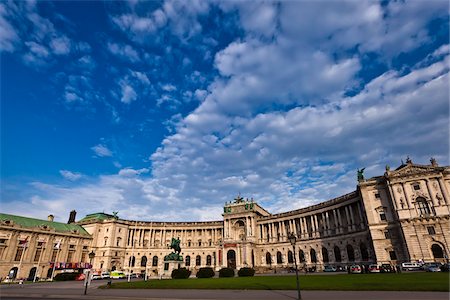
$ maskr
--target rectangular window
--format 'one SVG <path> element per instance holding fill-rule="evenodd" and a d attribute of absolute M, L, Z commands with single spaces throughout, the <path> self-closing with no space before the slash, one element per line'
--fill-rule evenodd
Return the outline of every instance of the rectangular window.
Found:
<path fill-rule="evenodd" d="M 390 239 L 391 237 L 390 231 L 389 230 L 386 230 L 385 232 L 384 230 L 384 234 L 386 239 Z"/>
<path fill-rule="evenodd" d="M 434 226 L 428 226 L 427 229 L 429 235 L 434 235 L 436 234 Z"/>
<path fill-rule="evenodd" d="M 376 193 L 375 196 L 375 198 L 379 199 L 380 198 L 380 194 L 378 193 Z"/>
<path fill-rule="evenodd" d="M 384 211 L 380 211 L 379 214 L 381 222 L 382 221 L 386 221 L 386 215 Z"/>
<path fill-rule="evenodd" d="M 87 252 L 82 252 L 81 261 L 82 262 L 87 262 Z"/>
<path fill-rule="evenodd" d="M 0 239 L 0 245 L 5 245 L 7 240 L 8 239 Z"/>
<path fill-rule="evenodd" d="M 418 184 L 414 184 L 413 186 L 414 190 L 420 190 L 420 185 Z"/>
<path fill-rule="evenodd" d="M 74 249 L 75 247 L 75 245 L 69 245 L 69 249 Z"/>
<path fill-rule="evenodd" d="M 41 254 L 42 250 L 41 248 L 37 248 L 35 254 L 34 258 L 34 262 L 38 262 Z"/>
<path fill-rule="evenodd" d="M 166 272 L 169 268 L 169 265 L 170 264 L 166 263 L 164 265 L 164 269 Z"/>
<path fill-rule="evenodd" d="M 15 258 L 14 260 L 16 261 L 20 261 L 24 248 L 22 246 L 18 246 L 20 247 L 17 247 L 17 249 L 16 253 Z"/>
<path fill-rule="evenodd" d="M 397 260 L 396 252 L 394 251 L 389 251 L 389 255 L 391 260 Z"/>
<path fill-rule="evenodd" d="M 58 249 L 54 249 L 52 253 L 51 262 L 55 262 L 57 257 Z"/>
<path fill-rule="evenodd" d="M 68 252 L 67 261 L 68 262 L 72 262 L 74 253 L 75 252 L 71 250 L 71 251 Z"/>

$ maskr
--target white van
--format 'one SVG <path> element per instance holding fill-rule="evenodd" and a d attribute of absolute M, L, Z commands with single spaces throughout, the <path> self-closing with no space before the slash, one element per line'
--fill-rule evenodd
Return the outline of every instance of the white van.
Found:
<path fill-rule="evenodd" d="M 422 266 L 422 264 L 414 262 L 404 262 L 406 263 L 402 263 L 402 270 L 407 271 L 416 271 L 421 270 Z"/>

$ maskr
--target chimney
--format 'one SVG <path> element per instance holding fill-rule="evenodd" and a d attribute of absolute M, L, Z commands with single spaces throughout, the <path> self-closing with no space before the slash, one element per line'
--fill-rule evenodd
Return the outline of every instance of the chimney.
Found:
<path fill-rule="evenodd" d="M 75 221 L 76 215 L 76 211 L 74 210 L 73 209 L 70 213 L 69 219 L 67 223 L 68 224 L 74 223 Z"/>
<path fill-rule="evenodd" d="M 49 216 L 48 214 L 47 220 L 51 222 L 52 222 L 54 221 L 54 217 L 51 213 Z"/>

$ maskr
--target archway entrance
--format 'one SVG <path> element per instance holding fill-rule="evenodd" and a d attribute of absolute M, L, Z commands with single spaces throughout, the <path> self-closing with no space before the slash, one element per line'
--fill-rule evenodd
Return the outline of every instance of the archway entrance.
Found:
<path fill-rule="evenodd" d="M 18 269 L 17 267 L 13 267 L 12 270 L 11 268 L 8 275 L 9 279 L 15 279 L 17 276 Z"/>
<path fill-rule="evenodd" d="M 433 255 L 433 256 L 435 260 L 440 260 L 444 258 L 444 252 L 441 246 L 437 244 L 433 244 L 431 248 Z"/>
<path fill-rule="evenodd" d="M 227 267 L 229 268 L 236 269 L 236 252 L 233 250 L 229 250 L 227 253 Z"/>
<path fill-rule="evenodd" d="M 36 273 L 37 269 L 38 268 L 34 267 L 32 269 L 31 267 L 28 277 L 28 281 L 33 281 L 34 277 Z"/>

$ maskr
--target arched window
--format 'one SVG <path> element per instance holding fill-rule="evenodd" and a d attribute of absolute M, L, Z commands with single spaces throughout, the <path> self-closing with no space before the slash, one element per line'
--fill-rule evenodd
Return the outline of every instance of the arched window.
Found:
<path fill-rule="evenodd" d="M 198 255 L 196 257 L 196 266 L 201 266 L 201 257 L 202 256 Z"/>
<path fill-rule="evenodd" d="M 147 257 L 145 256 L 144 255 L 141 259 L 141 267 L 146 267 L 147 263 Z"/>
<path fill-rule="evenodd" d="M 153 267 L 158 266 L 158 256 L 154 256 L 152 260 L 152 265 Z"/>
<path fill-rule="evenodd" d="M 186 266 L 190 266 L 190 263 L 191 259 L 189 255 L 187 256 L 186 256 L 185 260 L 185 264 Z"/>
<path fill-rule="evenodd" d="M 363 261 L 368 261 L 369 259 L 369 255 L 368 250 L 365 244 L 363 243 L 361 243 L 360 246 L 361 257 Z"/>
<path fill-rule="evenodd" d="M 289 250 L 288 253 L 288 263 L 294 263 L 293 252 Z"/>
<path fill-rule="evenodd" d="M 423 197 L 419 197 L 416 199 L 416 203 L 418 211 L 419 211 L 419 215 L 430 215 L 430 209 L 426 200 L 427 199 L 421 198 Z"/>
<path fill-rule="evenodd" d="M 278 251 L 277 254 L 277 264 L 282 264 L 283 263 L 282 259 L 282 255 L 280 251 Z"/>
<path fill-rule="evenodd" d="M 327 248 L 323 247 L 322 248 L 322 258 L 324 263 L 328 263 L 329 261 L 328 252 Z"/>
<path fill-rule="evenodd" d="M 334 247 L 334 251 L 335 261 L 337 262 L 341 262 L 342 260 L 340 250 L 338 246 L 336 246 Z"/>
<path fill-rule="evenodd" d="M 301 251 L 300 249 L 299 254 L 300 262 L 302 263 L 306 262 L 305 255 L 302 249 Z"/>
<path fill-rule="evenodd" d="M 443 250 L 441 246 L 437 244 L 433 244 L 431 248 L 433 255 L 435 259 L 440 258 L 444 258 L 444 254 Z"/>
<path fill-rule="evenodd" d="M 348 261 L 352 262 L 355 261 L 354 249 L 353 248 L 351 245 L 347 245 L 346 250 L 347 248 L 347 251 Z"/>
<path fill-rule="evenodd" d="M 272 264 L 272 260 L 271 255 L 268 251 L 266 254 L 266 263 L 267 265 L 271 265 Z"/>
<path fill-rule="evenodd" d="M 206 265 L 209 266 L 211 265 L 211 259 L 212 261 L 211 255 L 207 255 L 206 260 Z"/>
<path fill-rule="evenodd" d="M 129 265 L 130 267 L 134 267 L 135 265 L 135 257 L 133 256 L 132 255 L 129 259 Z"/>
<path fill-rule="evenodd" d="M 316 251 L 313 249 L 310 250 L 311 262 L 313 263 L 317 263 L 317 260 Z"/>

